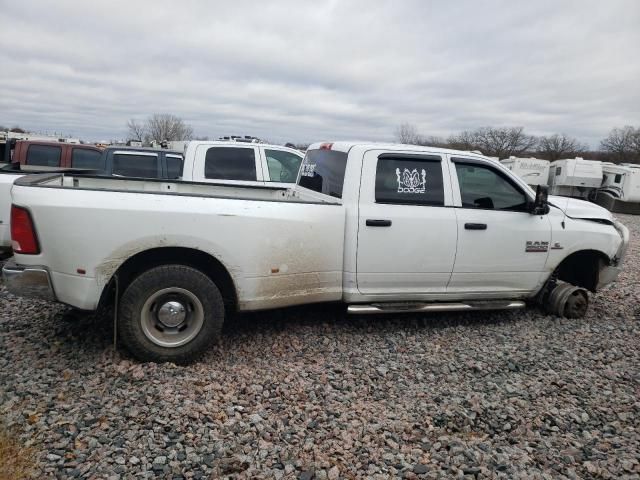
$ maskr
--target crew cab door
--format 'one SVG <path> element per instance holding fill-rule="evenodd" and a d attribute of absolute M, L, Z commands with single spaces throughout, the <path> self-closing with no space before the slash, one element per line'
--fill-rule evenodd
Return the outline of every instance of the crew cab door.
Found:
<path fill-rule="evenodd" d="M 364 294 L 380 295 L 393 294 L 395 300 L 401 299 L 402 294 L 408 294 L 406 298 L 421 294 L 444 292 L 452 272 L 456 249 L 457 225 L 449 179 L 448 164 L 440 154 L 395 153 L 370 151 L 364 154 L 360 186 L 356 274 L 358 290 Z"/>
<path fill-rule="evenodd" d="M 198 145 L 196 152 L 192 170 L 192 178 L 183 178 L 186 180 L 202 182 L 221 183 L 235 185 L 254 185 L 258 183 L 264 183 L 264 176 L 258 148 L 250 144 L 239 143 L 235 145 Z"/>
<path fill-rule="evenodd" d="M 449 293 L 463 292 L 492 294 L 501 292 L 522 293 L 534 291 L 540 286 L 551 240 L 551 226 L 547 215 L 533 215 L 528 212 L 528 196 L 523 189 L 504 168 L 482 159 L 455 157 L 451 159 L 451 175 L 458 226 L 457 254 L 450 283 L 447 289 Z"/>
<path fill-rule="evenodd" d="M 295 183 L 303 158 L 302 154 L 297 152 L 273 148 L 261 147 L 260 151 L 262 158 L 262 169 L 264 173 L 264 182 L 289 183 Z"/>

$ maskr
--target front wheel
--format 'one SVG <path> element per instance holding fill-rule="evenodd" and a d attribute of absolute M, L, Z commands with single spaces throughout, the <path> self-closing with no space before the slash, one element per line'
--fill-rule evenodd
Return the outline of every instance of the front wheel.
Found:
<path fill-rule="evenodd" d="M 186 364 L 197 360 L 208 347 L 219 337 L 224 320 L 224 303 L 219 290 L 213 281 L 199 270 L 183 265 L 167 265 L 153 268 L 144 272 L 134 279 L 122 295 L 118 318 L 118 328 L 120 339 L 131 353 L 141 361 L 168 362 Z"/>

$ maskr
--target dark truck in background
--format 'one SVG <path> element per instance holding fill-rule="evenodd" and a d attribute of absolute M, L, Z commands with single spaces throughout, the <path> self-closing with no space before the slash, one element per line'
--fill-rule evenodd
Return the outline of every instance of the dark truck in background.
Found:
<path fill-rule="evenodd" d="M 18 140 L 16 141 L 9 141 L 4 145 L 2 159 L 3 163 L 16 163 L 38 167 L 78 168 L 85 169 L 93 169 L 97 165 L 102 154 L 102 149 L 94 145 L 76 144 L 48 141 L 26 140 Z"/>
<path fill-rule="evenodd" d="M 104 149 L 100 158 L 100 163 L 93 168 L 99 173 L 111 176 L 164 179 L 179 179 L 182 175 L 184 158 L 181 152 L 170 150 L 139 147 L 124 147 L 112 146 Z"/>
<path fill-rule="evenodd" d="M 183 157 L 181 153 L 176 151 L 137 147 L 116 146 L 103 148 L 94 145 L 72 144 L 57 142 L 19 140 L 11 142 L 7 142 L 2 151 L 3 164 L 19 164 L 23 173 L 35 169 L 39 170 L 53 168 L 92 170 L 94 174 L 99 174 L 130 177 L 177 179 L 182 175 Z"/>

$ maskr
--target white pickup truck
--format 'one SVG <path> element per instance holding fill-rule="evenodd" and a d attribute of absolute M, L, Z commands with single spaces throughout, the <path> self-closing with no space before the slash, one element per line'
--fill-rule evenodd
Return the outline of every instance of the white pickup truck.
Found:
<path fill-rule="evenodd" d="M 189 143 L 184 156 L 176 152 L 168 152 L 164 150 L 122 147 L 108 147 L 101 157 L 89 164 L 76 165 L 72 163 L 71 168 L 94 169 L 102 174 L 129 177 L 180 179 L 187 181 L 221 184 L 287 186 L 295 182 L 303 156 L 300 151 L 283 146 L 229 141 L 194 141 Z M 59 170 L 59 168 L 34 165 L 22 165 L 22 171 L 6 170 L 8 166 L 0 169 L 0 255 L 11 250 L 11 242 L 9 231 L 10 191 L 15 180 L 32 170 Z"/>
<path fill-rule="evenodd" d="M 544 186 L 537 193 L 498 162 L 474 153 L 424 147 L 343 142 L 311 145 L 302 164 L 296 186 L 288 189 L 192 184 L 175 181 L 146 181 L 53 174 L 25 177 L 17 181 L 12 192 L 12 234 L 16 259 L 2 270 L 10 292 L 55 300 L 85 310 L 97 310 L 115 297 L 118 305 L 117 326 L 121 340 L 138 359 L 186 363 L 196 358 L 219 336 L 224 319 L 232 312 L 275 308 L 317 302 L 345 302 L 352 313 L 400 312 L 518 308 L 537 300 L 554 313 L 577 318 L 585 313 L 588 303 L 587 289 L 594 291 L 617 278 L 629 239 L 628 229 L 599 206 L 570 198 L 547 198 Z"/>

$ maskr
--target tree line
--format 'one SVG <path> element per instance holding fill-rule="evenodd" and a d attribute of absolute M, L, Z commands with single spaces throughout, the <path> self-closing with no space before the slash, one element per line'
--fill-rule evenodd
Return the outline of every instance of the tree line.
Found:
<path fill-rule="evenodd" d="M 640 127 L 627 126 L 620 128 L 613 128 L 600 143 L 599 150 L 594 151 L 573 137 L 562 133 L 545 136 L 528 135 L 522 127 L 481 127 L 474 130 L 466 130 L 448 137 L 426 136 L 420 134 L 415 126 L 409 123 L 403 123 L 395 131 L 396 140 L 400 143 L 458 149 L 471 151 L 478 150 L 485 155 L 502 159 L 512 156 L 520 157 L 531 156 L 552 161 L 562 158 L 571 158 L 577 156 L 597 160 L 609 161 L 617 163 L 640 163 Z"/>
<path fill-rule="evenodd" d="M 194 132 L 192 127 L 184 122 L 181 118 L 171 114 L 159 114 L 157 113 L 150 116 L 145 121 L 140 121 L 135 119 L 131 119 L 127 122 L 128 140 L 150 143 L 154 141 L 158 143 L 165 141 L 192 140 L 194 136 Z"/>

